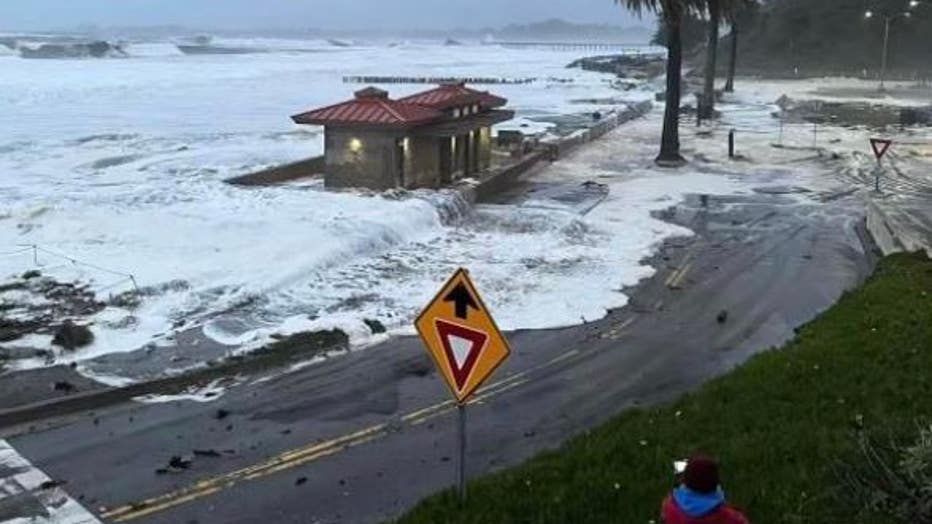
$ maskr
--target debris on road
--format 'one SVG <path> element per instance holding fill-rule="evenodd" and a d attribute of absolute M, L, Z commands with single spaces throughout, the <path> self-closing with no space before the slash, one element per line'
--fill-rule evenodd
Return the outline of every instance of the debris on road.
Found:
<path fill-rule="evenodd" d="M 374 319 L 368 319 L 363 319 L 363 321 L 369 328 L 372 334 L 378 334 L 385 333 L 386 329 L 383 323 L 378 320 Z"/>
<path fill-rule="evenodd" d="M 54 480 L 50 479 L 41 483 L 39 487 L 42 490 L 47 490 L 62 486 L 68 483 L 67 481 L 59 480 Z"/>
<path fill-rule="evenodd" d="M 179 473 L 190 468 L 192 463 L 192 458 L 177 456 L 172 456 L 169 461 L 167 467 L 157 469 L 155 474 Z"/>
<path fill-rule="evenodd" d="M 76 387 L 70 382 L 66 381 L 56 381 L 53 385 L 53 391 L 60 391 L 68 393 L 75 391 Z"/>

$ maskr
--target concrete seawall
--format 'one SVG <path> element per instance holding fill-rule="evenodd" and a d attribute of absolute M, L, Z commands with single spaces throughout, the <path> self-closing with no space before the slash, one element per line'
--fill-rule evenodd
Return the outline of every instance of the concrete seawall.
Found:
<path fill-rule="evenodd" d="M 525 156 L 518 162 L 498 168 L 481 180 L 467 197 L 471 200 L 481 200 L 501 192 L 534 168 L 540 163 L 546 161 L 554 161 L 568 154 L 582 146 L 599 138 L 623 124 L 644 116 L 651 111 L 653 104 L 650 100 L 629 106 L 626 110 L 609 113 L 586 129 L 579 130 L 568 136 L 555 138 L 544 141 L 539 149 Z"/>
<path fill-rule="evenodd" d="M 310 177 L 323 174 L 324 170 L 324 155 L 303 160 L 228 179 L 226 181 L 227 183 L 244 186 L 255 186 L 281 183 L 293 180 Z"/>
<path fill-rule="evenodd" d="M 599 138 L 623 124 L 645 115 L 652 109 L 653 104 L 650 100 L 629 106 L 626 110 L 606 114 L 603 118 L 586 129 L 577 131 L 569 136 L 544 141 L 544 144 L 551 148 L 557 157 L 562 156 L 587 143 Z"/>

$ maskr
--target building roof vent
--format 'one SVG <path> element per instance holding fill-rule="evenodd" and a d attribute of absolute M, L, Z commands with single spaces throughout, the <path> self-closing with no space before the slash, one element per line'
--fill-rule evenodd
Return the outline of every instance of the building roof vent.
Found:
<path fill-rule="evenodd" d="M 356 99 L 388 99 L 389 94 L 387 91 L 374 87 L 370 86 L 355 92 L 354 94 Z"/>

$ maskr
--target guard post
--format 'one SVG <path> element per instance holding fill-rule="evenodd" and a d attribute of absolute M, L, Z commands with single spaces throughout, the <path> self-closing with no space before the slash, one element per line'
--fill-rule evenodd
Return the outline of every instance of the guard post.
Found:
<path fill-rule="evenodd" d="M 457 403 L 458 417 L 459 441 L 458 471 L 457 474 L 457 490 L 458 496 L 461 502 L 465 501 L 466 497 L 466 407 L 465 403 Z"/>

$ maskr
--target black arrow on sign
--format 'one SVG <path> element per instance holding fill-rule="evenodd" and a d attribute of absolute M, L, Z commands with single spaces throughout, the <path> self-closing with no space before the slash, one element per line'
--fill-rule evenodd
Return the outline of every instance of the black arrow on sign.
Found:
<path fill-rule="evenodd" d="M 479 310 L 478 304 L 463 283 L 460 283 L 443 298 L 444 302 L 455 302 L 455 316 L 461 319 L 467 319 L 468 313 L 468 308 L 472 307 L 474 309 Z"/>

